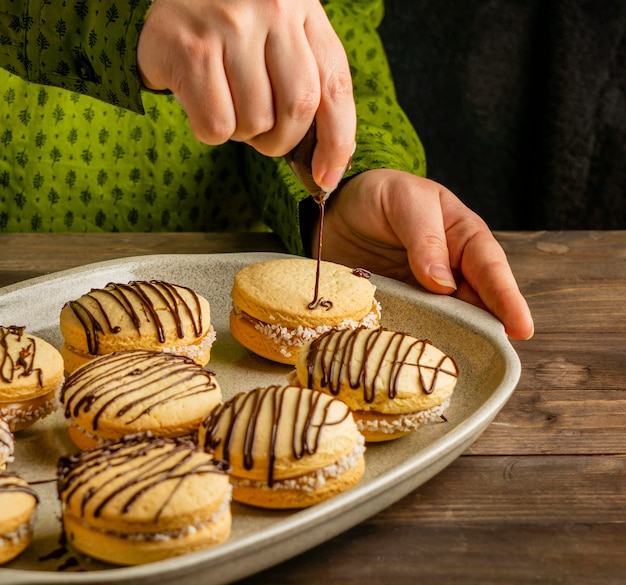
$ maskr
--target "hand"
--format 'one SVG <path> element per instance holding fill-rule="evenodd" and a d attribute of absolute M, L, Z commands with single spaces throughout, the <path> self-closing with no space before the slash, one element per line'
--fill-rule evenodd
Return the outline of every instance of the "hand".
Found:
<path fill-rule="evenodd" d="M 345 52 L 318 0 L 154 0 L 139 39 L 137 57 L 139 73 L 145 86 L 152 89 L 169 89 L 175 94 L 186 111 L 192 131 L 198 140 L 213 145 L 233 140 L 247 143 L 266 156 L 283 156 L 296 145 L 316 118 L 318 144 L 313 161 L 313 177 L 325 191 L 335 187 L 352 153 L 356 129 L 356 113 L 352 90 L 352 81 Z"/>
<path fill-rule="evenodd" d="M 463 204 L 452 192 L 435 182 L 400 171 L 380 169 L 365 172 L 350 179 L 327 201 L 323 237 L 323 259 L 353 266 L 361 266 L 376 273 L 411 283 L 419 282 L 427 290 L 442 294 L 450 294 L 490 311 L 502 322 L 508 335 L 515 339 L 527 339 L 533 335 L 533 321 L 527 304 L 520 292 L 503 250 L 483 220 Z M 313 249 L 317 251 L 317 233 L 314 229 Z"/>

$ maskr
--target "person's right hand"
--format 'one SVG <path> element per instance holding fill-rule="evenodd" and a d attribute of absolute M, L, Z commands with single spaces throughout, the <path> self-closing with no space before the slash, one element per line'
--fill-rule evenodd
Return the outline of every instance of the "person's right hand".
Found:
<path fill-rule="evenodd" d="M 137 62 L 142 81 L 146 87 L 157 90 L 168 89 L 175 94 L 186 111 L 193 134 L 200 141 L 213 145 L 233 140 L 247 143 L 266 156 L 281 156 L 293 149 L 316 119 L 318 145 L 313 161 L 313 178 L 326 191 L 336 186 L 353 150 L 356 130 L 356 113 L 352 90 L 352 81 L 345 51 L 318 0 L 154 0 L 138 42 Z"/>

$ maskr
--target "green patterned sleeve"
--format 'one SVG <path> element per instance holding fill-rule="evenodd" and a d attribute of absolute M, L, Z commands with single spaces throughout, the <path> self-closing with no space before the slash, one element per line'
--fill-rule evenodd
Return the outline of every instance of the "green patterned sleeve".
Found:
<path fill-rule="evenodd" d="M 141 86 L 136 67 L 136 50 L 139 34 L 152 0 L 41 0 L 37 1 L 15 0 L 0 0 L 0 67 L 29 81 L 59 87 L 90 96 L 133 111 L 142 112 Z"/>
<path fill-rule="evenodd" d="M 394 85 L 384 49 L 377 30 L 383 16 L 383 0 L 329 0 L 323 3 L 330 20 L 346 49 L 352 73 L 358 121 L 357 132 L 357 148 L 347 177 L 375 168 L 390 168 L 426 176 L 426 161 L 423 146 L 415 130 L 397 101 Z M 262 218 L 281 238 L 292 253 L 301 255 L 306 252 L 301 229 L 310 222 L 301 220 L 300 212 L 304 210 L 311 214 L 312 206 L 299 205 L 309 197 L 283 159 L 266 159 L 249 148 L 245 156 L 251 192 L 262 211 Z"/>

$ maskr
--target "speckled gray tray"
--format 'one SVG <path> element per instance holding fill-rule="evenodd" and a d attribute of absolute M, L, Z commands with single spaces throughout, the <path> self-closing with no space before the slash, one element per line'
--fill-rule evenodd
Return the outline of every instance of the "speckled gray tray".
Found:
<path fill-rule="evenodd" d="M 452 298 L 430 295 L 393 280 L 372 276 L 382 308 L 383 326 L 426 338 L 454 357 L 460 368 L 459 382 L 446 416 L 448 420 L 435 423 L 399 440 L 367 447 L 365 477 L 354 489 L 309 509 L 292 512 L 265 511 L 233 504 L 233 533 L 227 542 L 215 548 L 157 563 L 134 567 L 116 567 L 93 561 L 59 546 L 60 526 L 54 479 L 58 456 L 75 450 L 68 438 L 60 411 L 17 435 L 16 460 L 9 467 L 33 483 L 41 498 L 32 545 L 17 559 L 0 569 L 1 584 L 160 584 L 185 582 L 216 585 L 245 577 L 302 552 L 351 527 L 393 503 L 438 473 L 474 442 L 509 398 L 519 379 L 521 365 L 500 324 L 487 313 Z M 284 255 L 269 253 L 209 255 L 154 255 L 98 263 L 45 276 L 0 289 L 0 324 L 23 325 L 31 332 L 59 346 L 58 316 L 62 305 L 92 288 L 136 279 L 161 279 L 191 287 L 211 301 L 212 319 L 218 335 L 209 365 L 216 372 L 225 396 L 264 384 L 284 382 L 291 368 L 258 358 L 235 342 L 229 332 L 230 292 L 234 274 L 246 264 Z"/>

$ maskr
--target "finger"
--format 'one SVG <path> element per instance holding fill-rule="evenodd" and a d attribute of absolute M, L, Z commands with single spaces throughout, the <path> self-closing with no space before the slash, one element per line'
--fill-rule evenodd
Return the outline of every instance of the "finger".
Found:
<path fill-rule="evenodd" d="M 439 199 L 439 186 L 434 182 L 423 180 L 421 187 L 413 179 L 406 189 L 397 189 L 387 192 L 383 190 L 383 197 L 385 214 L 388 218 L 397 237 L 406 249 L 411 270 L 420 284 L 430 291 L 443 294 L 449 294 L 457 288 L 450 265 L 450 253 L 448 249 L 445 227 Z"/>
<path fill-rule="evenodd" d="M 344 173 L 354 151 L 356 130 L 356 108 L 354 100 L 352 82 L 348 60 L 341 42 L 337 37 L 320 5 L 320 10 L 310 17 L 305 24 L 306 33 L 317 62 L 320 78 L 321 95 L 316 117 L 318 143 L 314 153 L 312 168 L 314 180 L 324 191 L 331 191 L 336 187 Z"/>
<path fill-rule="evenodd" d="M 275 126 L 274 98 L 265 60 L 264 48 L 265 38 L 252 38 L 240 39 L 238 43 L 231 44 L 226 48 L 224 56 L 224 67 L 234 106 L 236 121 L 236 127 L 231 137 L 234 140 L 244 142 L 251 141 L 256 137 L 270 132 Z"/>
<path fill-rule="evenodd" d="M 221 145 L 232 137 L 236 127 L 236 118 L 234 104 L 224 66 L 222 48 L 217 44 L 199 46 L 193 58 L 180 65 L 180 72 L 171 88 L 186 112 L 192 132 L 198 141 L 211 145 Z"/>
<path fill-rule="evenodd" d="M 258 136 L 249 143 L 260 152 L 268 156 L 282 156 L 292 149 L 306 133 L 312 123 L 319 105 L 320 97 L 319 71 L 303 29 L 287 29 L 286 34 L 274 34 L 268 37 L 265 49 L 265 60 L 273 94 L 275 114 L 274 126 L 271 130 Z"/>
<path fill-rule="evenodd" d="M 494 314 L 504 325 L 506 333 L 513 339 L 527 339 L 533 336 L 534 326 L 531 313 L 527 303 L 520 291 L 502 248 L 489 232 L 485 231 L 477 233 L 467 241 L 463 254 L 462 270 L 468 284 L 478 295 L 488 310 Z"/>

